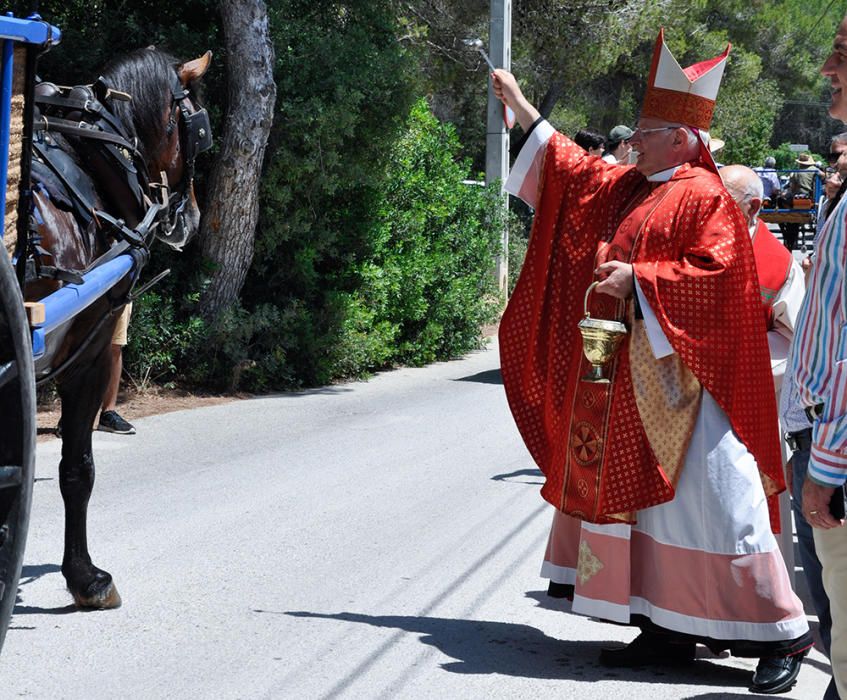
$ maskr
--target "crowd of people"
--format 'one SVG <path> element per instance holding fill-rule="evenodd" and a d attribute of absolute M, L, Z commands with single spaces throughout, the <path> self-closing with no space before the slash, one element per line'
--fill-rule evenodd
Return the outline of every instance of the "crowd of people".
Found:
<path fill-rule="evenodd" d="M 501 69 L 492 73 L 495 94 L 513 110 L 525 134 L 505 189 L 535 209 L 532 235 L 521 275 L 500 326 L 502 378 L 514 419 L 528 449 L 546 477 L 541 495 L 556 508 L 542 568 L 549 592 L 567 611 L 640 628 L 637 638 L 626 646 L 602 650 L 599 662 L 614 667 L 693 663 L 699 647 L 759 659 L 748 689 L 771 695 L 792 689 L 814 639 L 776 537 L 780 527 L 780 494 L 788 487 L 803 568 L 819 623 L 820 649 L 830 657 L 833 678 L 823 698 L 847 698 L 847 537 L 844 527 L 844 484 L 847 478 L 847 203 L 847 132 L 832 137 L 827 171 L 820 170 L 809 153 L 800 154 L 788 183 L 779 182 L 772 157 L 760 168 L 716 164 L 709 130 L 729 51 L 682 70 L 659 33 L 638 124 L 615 126 L 606 136 L 594 129 L 580 130 L 572 140 L 554 129 L 524 97 L 513 75 Z M 759 217 L 764 205 L 785 206 L 814 196 L 816 178 L 825 178 L 823 199 L 816 204 L 815 258 L 798 264 L 792 253 L 796 231 L 782 229 L 782 243 Z M 831 116 L 847 123 L 847 16 L 820 71 L 832 85 Z M 605 348 L 600 379 L 579 332 L 586 318 L 618 321 L 618 350 Z"/>

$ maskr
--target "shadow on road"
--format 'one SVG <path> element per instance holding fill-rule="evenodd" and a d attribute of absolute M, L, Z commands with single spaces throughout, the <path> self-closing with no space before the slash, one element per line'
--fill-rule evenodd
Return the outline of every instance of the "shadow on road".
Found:
<path fill-rule="evenodd" d="M 332 620 L 360 623 L 422 635 L 420 642 L 434 647 L 455 660 L 441 665 L 445 671 L 464 674 L 496 674 L 539 679 L 565 679 L 590 682 L 624 679 L 649 683 L 701 685 L 737 685 L 746 689 L 751 675 L 749 671 L 719 665 L 707 660 L 700 660 L 684 669 L 610 669 L 600 666 L 597 660 L 601 646 L 608 646 L 609 642 L 555 639 L 530 626 L 501 622 L 406 616 L 376 616 L 346 612 L 329 614 L 290 610 L 284 614 L 294 617 Z"/>
<path fill-rule="evenodd" d="M 551 597 L 546 590 L 539 590 L 537 591 L 527 591 L 524 597 L 534 600 L 537 606 L 544 609 L 561 612 L 566 612 L 562 599 Z"/>
<path fill-rule="evenodd" d="M 720 693 L 707 693 L 695 695 L 688 695 L 681 698 L 681 700 L 730 700 L 744 698 L 748 700 L 752 697 L 749 692 L 745 693 L 730 693 L 722 692 Z"/>
<path fill-rule="evenodd" d="M 456 379 L 453 381 L 471 382 L 502 385 L 502 378 L 499 368 L 481 372 Z"/>
<path fill-rule="evenodd" d="M 56 608 L 45 608 L 34 606 L 27 606 L 16 604 L 13 613 L 14 616 L 19 615 L 37 614 L 50 615 L 64 615 L 74 613 L 81 613 L 94 612 L 94 610 L 89 610 L 81 609 L 73 604 Z M 26 628 L 30 630 L 35 628 Z"/>
<path fill-rule="evenodd" d="M 526 468 L 492 476 L 490 480 L 499 481 L 508 481 L 513 483 L 517 483 L 535 485 L 543 485 L 543 473 L 538 468 Z M 538 477 L 542 479 L 541 481 L 527 480 L 519 479 L 515 477 Z"/>
<path fill-rule="evenodd" d="M 22 568 L 15 606 L 13 610 L 13 615 L 39 614 L 67 614 L 77 611 L 76 606 L 72 604 L 58 608 L 43 608 L 31 606 L 26 606 L 21 604 L 20 588 L 28 585 L 46 575 L 61 572 L 61 566 L 54 564 L 44 564 L 40 565 L 24 565 Z M 11 628 L 12 629 L 34 629 L 26 627 Z"/>
<path fill-rule="evenodd" d="M 23 586 L 31 583 L 48 574 L 61 572 L 61 566 L 54 564 L 43 564 L 41 565 L 24 565 L 22 568 L 19 585 Z"/>

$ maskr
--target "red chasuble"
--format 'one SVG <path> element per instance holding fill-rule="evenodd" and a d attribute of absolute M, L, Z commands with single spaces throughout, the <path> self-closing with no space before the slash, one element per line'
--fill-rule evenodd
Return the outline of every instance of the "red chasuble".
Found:
<path fill-rule="evenodd" d="M 766 323 L 768 330 L 772 330 L 774 325 L 773 303 L 776 296 L 787 280 L 791 270 L 792 255 L 767 227 L 763 221 L 758 220 L 757 230 L 753 240 L 753 248 L 760 286 L 761 297 L 765 310 Z"/>
<path fill-rule="evenodd" d="M 634 512 L 673 499 L 675 479 L 660 464 L 652 450 L 637 409 L 629 365 L 629 336 L 603 372 L 612 382 L 595 385 L 581 380 L 589 371 L 577 325 L 583 316 L 583 300 L 597 264 L 609 259 L 630 260 L 642 291 L 676 354 L 727 414 L 735 433 L 756 458 L 768 496 L 784 489 L 775 402 L 760 295 L 749 232 L 739 210 L 714 172 L 687 164 L 679 168 L 673 178 L 652 190 L 634 167 L 612 166 L 590 156 L 558 132 L 547 145 L 535 221 L 523 270 L 500 326 L 501 369 L 509 404 L 524 441 L 546 478 L 541 494 L 549 503 L 576 517 L 598 523 L 634 521 Z M 631 319 L 631 311 L 610 296 L 593 293 L 588 307 L 593 318 Z"/>

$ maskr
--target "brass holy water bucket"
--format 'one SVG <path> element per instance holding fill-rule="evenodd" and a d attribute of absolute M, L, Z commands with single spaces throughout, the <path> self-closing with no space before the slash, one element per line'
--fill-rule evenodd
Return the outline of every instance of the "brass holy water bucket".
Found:
<path fill-rule="evenodd" d="M 591 293 L 600 282 L 595 281 L 586 290 L 584 305 L 585 317 L 578 325 L 583 341 L 583 350 L 584 354 L 592 366 L 590 373 L 581 379 L 585 381 L 600 383 L 609 383 L 609 379 L 602 376 L 602 367 L 611 360 L 617 351 L 627 332 L 626 326 L 619 321 L 591 318 L 588 308 L 588 300 Z"/>

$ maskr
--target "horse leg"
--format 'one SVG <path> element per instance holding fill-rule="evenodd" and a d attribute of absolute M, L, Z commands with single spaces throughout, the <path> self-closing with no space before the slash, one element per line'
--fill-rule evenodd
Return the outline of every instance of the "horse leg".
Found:
<path fill-rule="evenodd" d="M 82 358 L 60 382 L 59 391 L 62 402 L 62 457 L 59 470 L 60 488 L 65 507 L 65 541 L 62 572 L 77 606 L 81 608 L 106 609 L 120 607 L 121 599 L 109 573 L 94 566 L 89 555 L 87 539 L 87 509 L 95 478 L 95 470 L 92 452 L 92 428 L 109 376 L 109 342 L 98 348 L 91 359 Z"/>

